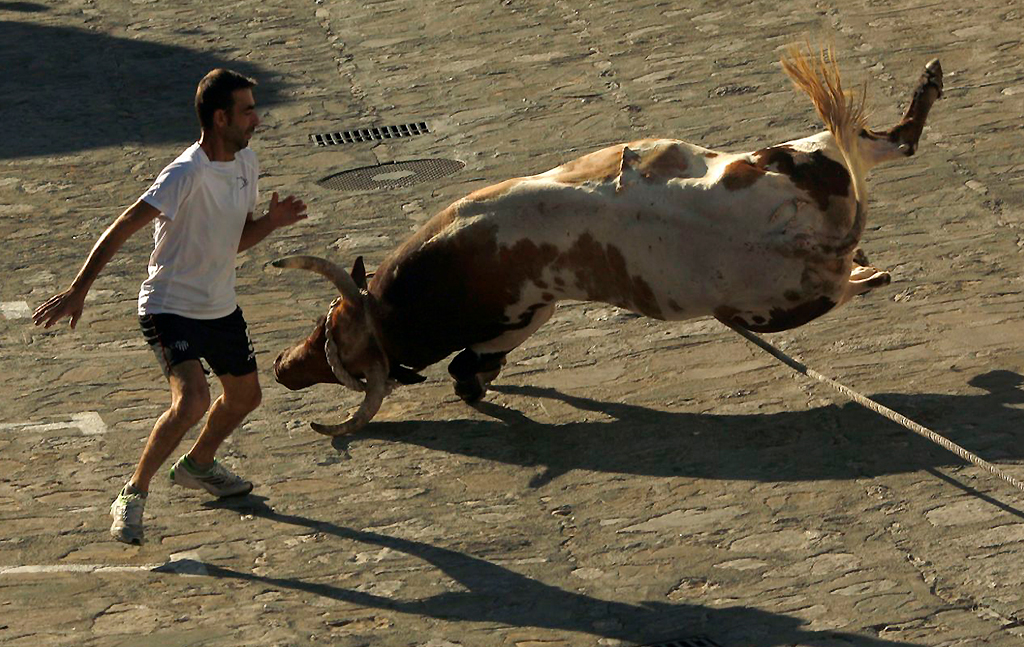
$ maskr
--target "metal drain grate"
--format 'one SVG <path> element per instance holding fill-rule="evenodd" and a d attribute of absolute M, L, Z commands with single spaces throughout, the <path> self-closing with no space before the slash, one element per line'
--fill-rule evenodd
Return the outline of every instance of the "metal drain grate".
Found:
<path fill-rule="evenodd" d="M 718 644 L 705 637 L 696 637 L 678 640 L 675 640 L 653 644 L 642 646 L 645 647 L 720 647 Z"/>
<path fill-rule="evenodd" d="M 348 170 L 322 178 L 317 184 L 326 188 L 341 191 L 385 189 L 405 187 L 432 180 L 436 180 L 461 170 L 465 166 L 461 161 L 444 159 L 424 159 L 418 160 L 394 162 Z"/>
<path fill-rule="evenodd" d="M 425 122 L 416 123 L 340 131 L 331 133 L 311 134 L 310 139 L 316 146 L 325 146 L 347 144 L 371 141 L 378 141 L 427 134 L 431 131 Z"/>

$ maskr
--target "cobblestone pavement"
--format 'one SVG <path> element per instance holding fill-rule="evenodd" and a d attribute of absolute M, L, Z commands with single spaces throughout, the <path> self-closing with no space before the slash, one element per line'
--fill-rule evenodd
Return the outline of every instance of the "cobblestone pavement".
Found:
<path fill-rule="evenodd" d="M 538 647 L 635 645 L 702 636 L 724 647 L 1018 645 L 1024 633 L 1024 494 L 796 374 L 710 320 L 663 324 L 599 304 L 568 303 L 518 351 L 483 405 L 469 409 L 453 395 L 442 364 L 427 371 L 428 382 L 396 391 L 366 431 L 335 445 L 308 430 L 309 420 L 337 421 L 357 399 L 335 387 L 290 393 L 273 382 L 270 367 L 276 352 L 301 337 L 333 297 L 330 286 L 305 274 L 264 271 L 266 261 L 292 252 L 316 253 L 348 263 L 363 254 L 371 267 L 430 215 L 466 192 L 506 178 L 539 172 L 600 146 L 647 136 L 676 137 L 725 151 L 750 150 L 820 130 L 809 102 L 793 93 L 777 62 L 784 45 L 805 40 L 834 43 L 849 83 L 867 83 L 878 127 L 896 120 L 926 60 L 939 56 L 946 72 L 946 96 L 936 104 L 917 156 L 873 172 L 865 247 L 874 265 L 892 270 L 893 284 L 795 331 L 770 336 L 784 350 L 1024 478 L 1021 249 L 1024 245 L 1024 11 L 1018 1 L 800 0 L 785 2 L 498 0 L 262 1 L 40 0 L 0 3 L 0 378 L 0 644 L 15 646 L 293 646 Z M 312 217 L 238 257 L 239 294 L 259 352 L 265 403 L 226 444 L 222 460 L 258 483 L 252 497 L 217 503 L 157 483 L 147 507 L 147 545 L 134 549 L 109 540 L 107 506 L 137 460 L 145 435 L 166 404 L 165 386 L 137 330 L 134 305 L 151 243 L 144 234 L 130 241 L 97 282 L 77 330 L 35 330 L 26 312 L 71 280 L 98 235 L 196 135 L 191 99 L 197 79 L 217 65 L 257 76 L 265 124 L 252 143 L 263 165 L 262 192 L 296 193 L 308 201 Z M 346 169 L 418 159 L 458 160 L 465 167 L 448 177 L 388 190 L 335 191 L 315 181 Z M 314 148 L 309 134 L 424 122 L 430 133 L 387 141 Z"/>

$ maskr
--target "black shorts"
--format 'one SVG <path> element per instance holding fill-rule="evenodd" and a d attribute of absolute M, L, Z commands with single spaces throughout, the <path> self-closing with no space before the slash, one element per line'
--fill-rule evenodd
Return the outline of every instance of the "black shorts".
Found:
<path fill-rule="evenodd" d="M 184 361 L 204 359 L 216 375 L 242 376 L 257 371 L 255 354 L 240 307 L 231 314 L 222 318 L 206 320 L 189 318 L 174 314 L 163 313 L 139 316 L 140 324 L 144 337 L 154 352 L 165 376 L 169 376 L 170 368 Z"/>

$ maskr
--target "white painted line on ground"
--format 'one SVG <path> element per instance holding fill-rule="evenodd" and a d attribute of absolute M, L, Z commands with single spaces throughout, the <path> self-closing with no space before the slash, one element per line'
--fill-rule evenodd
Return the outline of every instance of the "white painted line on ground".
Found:
<path fill-rule="evenodd" d="M 43 432 L 77 428 L 84 435 L 97 435 L 107 433 L 107 428 L 98 412 L 91 411 L 72 414 L 69 422 L 40 423 L 34 422 L 0 423 L 0 431 L 15 430 L 27 432 Z"/>
<path fill-rule="evenodd" d="M 0 575 L 10 575 L 44 573 L 98 573 L 121 572 L 150 572 L 164 564 L 150 564 L 135 566 L 126 566 L 95 564 L 57 564 L 55 565 L 30 565 L 7 567 L 0 568 Z"/>
<path fill-rule="evenodd" d="M 91 574 L 134 572 L 172 572 L 180 575 L 207 576 L 208 572 L 204 563 L 198 560 L 198 555 L 194 550 L 185 553 L 171 554 L 168 562 L 139 565 L 76 564 L 27 565 L 0 567 L 0 576 L 30 574 Z"/>
<path fill-rule="evenodd" d="M 98 412 L 88 411 L 90 412 L 83 412 L 71 415 L 73 424 L 79 428 L 84 435 L 97 435 L 107 433 L 107 428 Z"/>
<path fill-rule="evenodd" d="M 209 576 L 208 571 L 204 563 L 195 557 L 185 557 L 181 555 L 176 556 L 172 555 L 170 561 L 160 567 L 159 570 L 164 571 L 170 571 L 180 575 L 193 576 Z"/>
<path fill-rule="evenodd" d="M 27 302 L 21 301 L 13 302 L 0 302 L 0 313 L 7 319 L 19 319 L 31 317 L 32 312 Z"/>

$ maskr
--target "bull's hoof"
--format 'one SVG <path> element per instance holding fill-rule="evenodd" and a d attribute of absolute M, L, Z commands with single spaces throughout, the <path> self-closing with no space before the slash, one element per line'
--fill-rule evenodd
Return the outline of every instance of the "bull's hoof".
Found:
<path fill-rule="evenodd" d="M 891 283 L 891 276 L 889 272 L 869 266 L 858 266 L 853 269 L 850 279 L 852 283 L 869 288 L 876 288 L 886 286 Z"/>
<path fill-rule="evenodd" d="M 943 93 L 943 74 L 939 59 L 932 59 L 926 66 L 925 71 L 922 76 L 922 86 L 932 85 L 938 92 L 937 98 L 941 98 Z"/>
<path fill-rule="evenodd" d="M 868 285 L 873 288 L 888 286 L 891 282 L 891 276 L 889 272 L 882 272 L 868 280 Z"/>
<path fill-rule="evenodd" d="M 461 399 L 468 404 L 473 404 L 480 401 L 486 393 L 486 388 L 478 376 L 469 381 L 454 381 L 454 393 Z"/>

